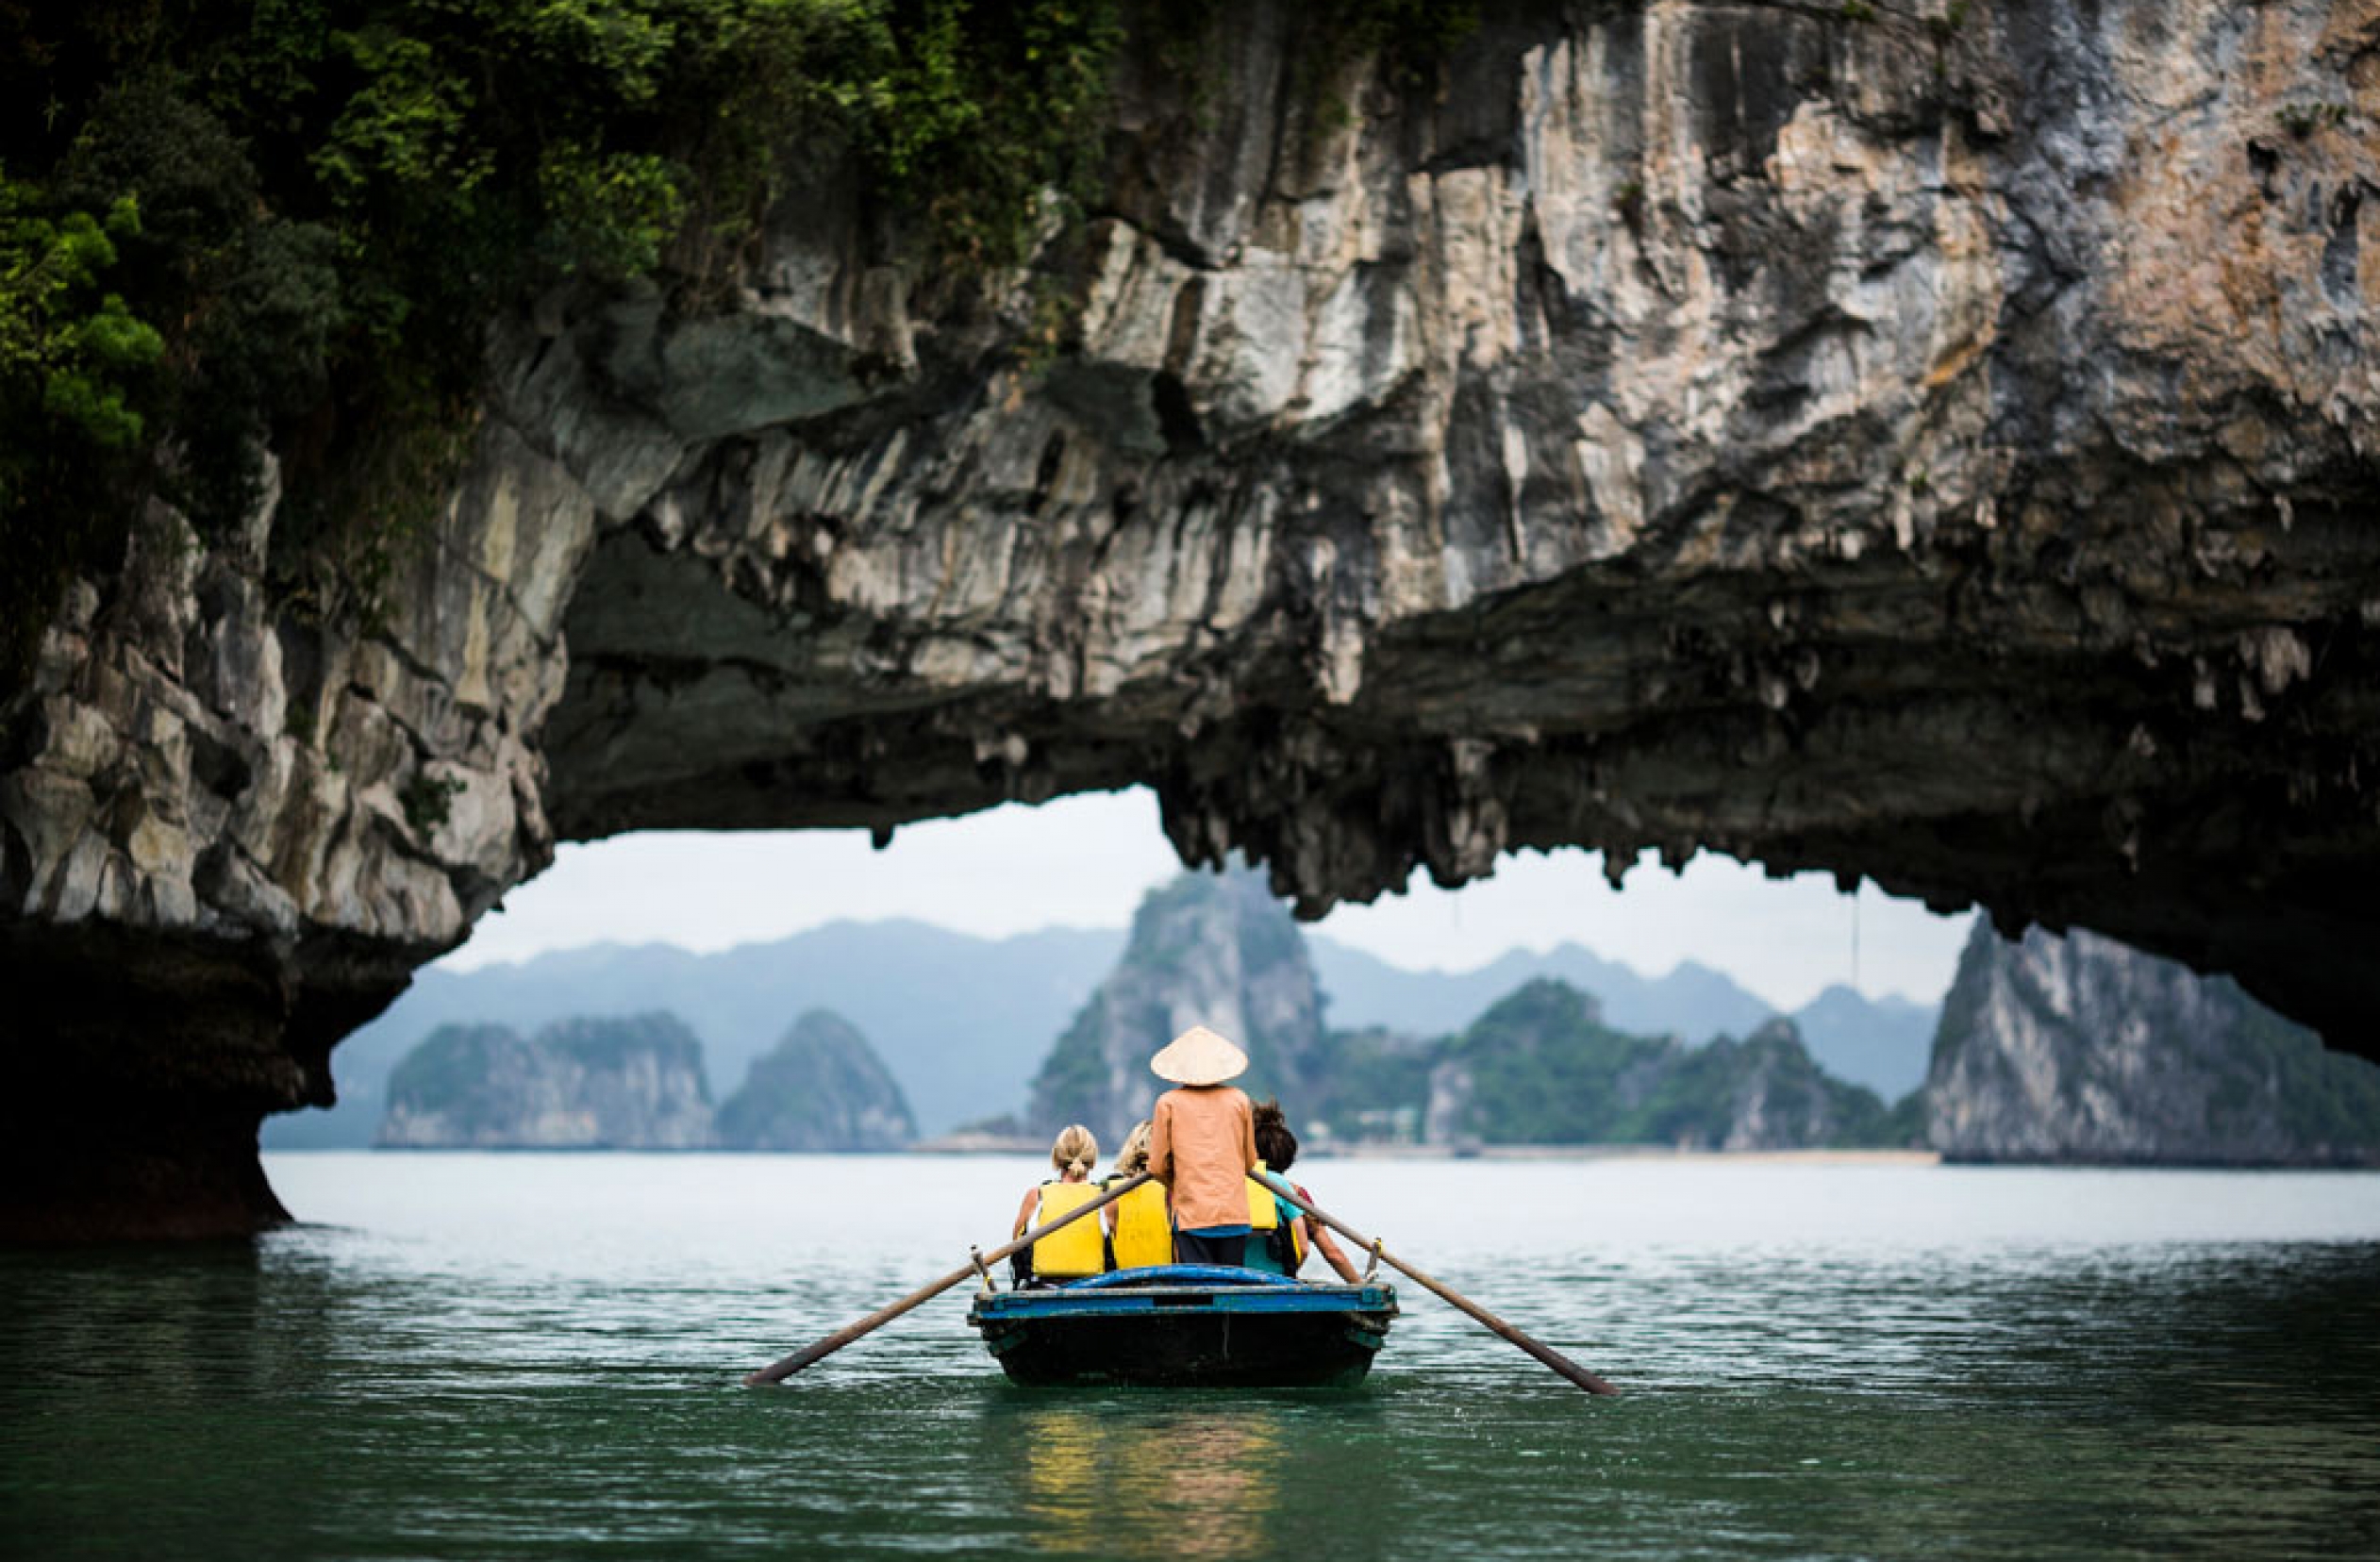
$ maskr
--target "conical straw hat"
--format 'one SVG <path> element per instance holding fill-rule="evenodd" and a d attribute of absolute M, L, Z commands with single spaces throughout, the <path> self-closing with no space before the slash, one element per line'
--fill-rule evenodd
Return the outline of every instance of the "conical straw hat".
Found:
<path fill-rule="evenodd" d="M 1159 1051 L 1151 1061 L 1152 1071 L 1161 1078 L 1179 1085 L 1194 1087 L 1217 1085 L 1238 1076 L 1249 1067 L 1247 1055 L 1229 1040 L 1202 1025 L 1192 1027 Z"/>

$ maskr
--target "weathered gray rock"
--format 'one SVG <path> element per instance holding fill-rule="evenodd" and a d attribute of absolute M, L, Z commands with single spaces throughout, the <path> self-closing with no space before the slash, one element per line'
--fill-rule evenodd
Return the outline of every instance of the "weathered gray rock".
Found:
<path fill-rule="evenodd" d="M 2380 1066 L 2323 1051 L 2319 1039 L 2257 1005 L 2229 980 L 2199 977 L 2186 969 L 2082 931 L 2061 939 L 2037 928 L 2012 942 L 1978 924 L 1945 1005 L 1926 1092 L 1930 1142 L 1949 1158 L 1974 1161 L 2063 1161 L 2276 1165 L 2380 1165 Z"/>
<path fill-rule="evenodd" d="M 744 1083 L 721 1105 L 717 1120 L 719 1144 L 730 1150 L 801 1152 L 885 1151 L 902 1149 L 917 1140 L 916 1123 L 900 1087 L 861 1032 L 831 1010 L 812 1010 L 803 1015 L 770 1053 L 755 1060 Z"/>
<path fill-rule="evenodd" d="M 498 331 L 477 460 L 370 633 L 343 633 L 266 600 L 255 566 L 273 517 L 212 552 L 153 515 L 118 576 L 81 586 L 48 633 L 36 683 L 0 715 L 0 976 L 29 997 L 9 1099 L 109 1101 L 130 1120 L 209 1118 L 227 1143 L 258 1113 L 327 1096 L 326 1049 L 569 837 L 665 825 L 871 825 L 1145 780 L 1187 858 L 1250 853 L 1309 911 L 1402 885 L 1415 866 L 1457 884 L 1523 845 L 1722 852 L 2055 926 L 2084 923 L 2240 979 L 2346 1046 L 2372 1050 L 2380 822 L 2380 533 L 2368 523 L 2380 431 L 2380 4 L 2372 0 L 2037 0 L 1846 8 L 1757 3 L 1560 6 L 1506 6 L 1418 91 L 1362 58 L 1299 65 L 1296 7 L 1235 8 L 1190 75 L 1126 63 L 1095 218 L 1022 274 L 946 288 L 865 222 L 848 168 L 817 157 L 729 306 L 687 316 L 659 294 L 553 299 Z M 35 1215 L 84 1185 L 94 1228 L 152 1198 L 110 1181 L 128 1151 L 64 1132 L 45 1105 L 2 1134 L 51 1179 Z M 1072 299 L 1074 334 L 1046 367 L 1017 351 L 1052 285 Z"/>
<path fill-rule="evenodd" d="M 503 1026 L 449 1025 L 436 1031 L 400 1063 L 391 1075 L 388 1110 L 374 1141 L 382 1147 L 651 1150 L 698 1150 L 713 1143 L 713 1117 L 699 1040 L 673 1015 L 657 1013 L 631 1017 L 570 1020 L 546 1027 L 530 1040 Z"/>
<path fill-rule="evenodd" d="M 1136 913 L 1130 941 L 1120 963 L 1053 1047 L 1035 1080 L 1024 1121 L 1026 1131 L 1044 1135 L 1073 1122 L 1087 1124 L 1112 1155 L 1134 1122 L 1148 1117 L 1157 1095 L 1167 1087 L 1149 1071 L 1151 1056 L 1181 1032 L 1201 1023 L 1237 1042 L 1250 1057 L 1250 1070 L 1237 1083 L 1257 1097 L 1277 1093 L 1294 1117 L 1318 1104 L 1313 1068 L 1322 1036 L 1322 1004 L 1311 963 L 1296 925 L 1259 876 L 1243 869 L 1220 874 L 1186 873 L 1146 896 Z"/>

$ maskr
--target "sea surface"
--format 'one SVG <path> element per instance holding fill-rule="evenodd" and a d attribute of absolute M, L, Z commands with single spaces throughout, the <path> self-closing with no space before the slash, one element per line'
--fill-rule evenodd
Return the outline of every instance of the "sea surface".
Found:
<path fill-rule="evenodd" d="M 320 1154 L 268 1156 L 272 1181 L 307 1224 L 251 1243 L 173 1250 L 0 1254 L 0 1553 L 44 1558 L 975 1556 L 1231 1558 L 2370 1556 L 2380 1553 L 2380 1176 L 1822 1165 L 1722 1160 L 1310 1161 L 1298 1172 L 1323 1205 L 1620 1385 L 1620 1399 L 1589 1398 L 1408 1283 L 1389 1346 L 1362 1389 L 1262 1393 L 1013 1389 L 965 1328 L 963 1287 L 773 1390 L 741 1388 L 742 1373 L 896 1298 L 1001 1239 L 1036 1165 L 1011 1158 Z"/>

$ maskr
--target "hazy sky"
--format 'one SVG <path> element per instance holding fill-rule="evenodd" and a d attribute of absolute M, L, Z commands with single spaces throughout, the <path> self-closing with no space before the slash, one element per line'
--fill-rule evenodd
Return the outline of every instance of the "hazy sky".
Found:
<path fill-rule="evenodd" d="M 1159 829 L 1155 796 L 1136 789 L 907 826 L 879 853 L 863 832 L 650 833 L 560 849 L 555 867 L 510 896 L 444 964 L 462 969 L 596 941 L 668 941 L 703 952 L 778 938 L 831 921 L 909 917 L 994 937 L 1051 925 L 1123 926 L 1141 894 L 1180 870 Z M 1689 957 L 1721 970 L 1779 1008 L 1796 1007 L 1832 982 L 1853 982 L 1856 919 L 1858 988 L 1934 1001 L 1948 985 L 1968 923 L 1863 887 L 1856 909 L 1824 874 L 1771 882 L 1758 870 L 1706 855 L 1674 875 L 1648 857 L 1615 892 L 1603 878 L 1599 856 L 1568 850 L 1506 856 L 1492 878 L 1445 892 L 1418 873 L 1406 894 L 1337 910 L 1318 925 L 1327 935 L 1406 968 L 1472 969 L 1508 950 L 1573 941 L 1655 975 Z"/>

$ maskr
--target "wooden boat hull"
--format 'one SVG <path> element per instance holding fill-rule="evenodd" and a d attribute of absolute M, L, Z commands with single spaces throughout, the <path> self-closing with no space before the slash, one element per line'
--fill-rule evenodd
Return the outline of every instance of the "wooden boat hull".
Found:
<path fill-rule="evenodd" d="M 1055 1288 L 978 1294 L 968 1318 L 1010 1380 L 1036 1387 L 1109 1385 L 1240 1388 L 1348 1387 L 1362 1382 L 1397 1310 L 1393 1287 L 1307 1284 L 1242 1269 L 1179 1265 L 1118 1271 Z"/>

